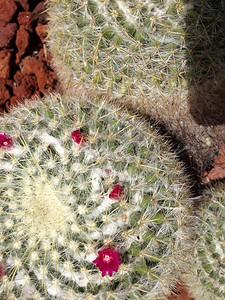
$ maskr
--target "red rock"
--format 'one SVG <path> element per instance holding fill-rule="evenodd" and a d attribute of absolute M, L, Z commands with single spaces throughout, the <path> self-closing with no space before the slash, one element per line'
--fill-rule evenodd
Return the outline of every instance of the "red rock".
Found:
<path fill-rule="evenodd" d="M 3 114 L 5 110 L 4 107 L 5 106 L 0 106 L 0 114 Z"/>
<path fill-rule="evenodd" d="M 17 19 L 17 20 L 19 24 L 20 25 L 24 25 L 24 28 L 27 30 L 31 30 L 31 24 L 32 20 L 31 19 L 31 13 L 28 11 L 21 11 L 23 12 L 19 12 Z"/>
<path fill-rule="evenodd" d="M 19 64 L 20 61 L 22 56 L 25 52 L 27 48 L 29 45 L 29 33 L 25 30 L 24 25 L 21 25 L 17 32 L 16 39 L 16 44 L 18 51 L 18 53 L 16 55 L 16 64 Z"/>
<path fill-rule="evenodd" d="M 16 84 L 19 85 L 21 83 L 23 76 L 20 70 L 17 70 L 14 75 L 13 78 Z"/>
<path fill-rule="evenodd" d="M 51 71 L 46 68 L 43 68 L 37 75 L 37 79 L 39 90 L 44 93 L 45 93 L 50 90 L 51 90 L 53 84 L 55 80 L 55 76 L 53 71 Z"/>
<path fill-rule="evenodd" d="M 0 78 L 8 79 L 7 78 L 9 77 L 10 73 L 10 64 L 9 64 L 10 62 L 11 54 L 9 50 L 5 49 L 4 49 L 0 51 Z"/>
<path fill-rule="evenodd" d="M 6 22 L 10 22 L 10 21 L 14 15 L 17 10 L 17 5 L 14 0 L 0 0 L 0 20 Z"/>
<path fill-rule="evenodd" d="M 15 23 L 6 23 L 2 21 L 0 21 L 0 48 L 9 47 L 17 29 L 17 24 Z"/>
<path fill-rule="evenodd" d="M 43 64 L 34 57 L 28 56 L 22 60 L 22 66 L 23 64 L 21 71 L 22 74 L 25 75 L 35 74 L 38 71 L 43 67 Z"/>
<path fill-rule="evenodd" d="M 225 178 L 225 145 L 222 145 L 221 149 L 220 150 L 220 155 L 214 158 L 213 164 L 213 168 L 209 171 L 204 172 L 202 182 L 204 184 L 208 184 L 215 180 L 221 179 Z"/>
<path fill-rule="evenodd" d="M 33 57 L 28 57 L 27 55 L 22 61 L 23 66 L 21 70 L 22 74 L 26 74 L 30 75 L 31 74 L 35 74 L 37 78 L 37 81 L 39 89 L 42 93 L 44 93 L 51 89 L 53 84 L 56 80 L 56 76 L 54 72 L 48 69 L 42 62 L 37 59 Z"/>
<path fill-rule="evenodd" d="M 10 98 L 10 94 L 8 89 L 6 85 L 6 83 L 4 79 L 0 79 L 0 105 L 4 104 L 6 100 L 8 100 Z"/>
<path fill-rule="evenodd" d="M 14 95 L 18 97 L 19 98 L 29 98 L 34 94 L 38 87 L 37 82 L 36 76 L 34 75 L 26 75 L 24 76 L 23 76 L 22 80 L 19 86 L 14 87 L 13 91 Z"/>
<path fill-rule="evenodd" d="M 21 5 L 23 7 L 24 11 L 29 11 L 29 0 L 14 0 Z"/>
<path fill-rule="evenodd" d="M 48 25 L 44 25 L 40 23 L 38 23 L 35 29 L 37 34 L 39 37 L 42 43 L 44 43 L 45 39 L 47 35 L 47 33 Z"/>
<path fill-rule="evenodd" d="M 6 85 L 12 89 L 13 89 L 14 85 L 14 84 L 13 80 L 9 79 L 6 79 L 5 82 Z"/>

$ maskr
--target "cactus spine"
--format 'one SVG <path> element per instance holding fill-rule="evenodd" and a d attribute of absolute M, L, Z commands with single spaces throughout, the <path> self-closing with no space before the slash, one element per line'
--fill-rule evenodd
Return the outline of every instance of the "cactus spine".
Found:
<path fill-rule="evenodd" d="M 189 210 L 188 206 L 189 186 L 181 165 L 176 159 L 169 146 L 156 132 L 135 121 L 135 117 L 122 113 L 117 109 L 106 109 L 103 104 L 98 107 L 86 101 L 82 103 L 74 102 L 73 98 L 50 95 L 41 100 L 33 101 L 14 110 L 10 116 L 6 115 L 0 118 L 0 198 L 1 242 L 0 246 L 1 262 L 7 267 L 7 271 L 1 279 L 0 292 L 3 299 L 165 299 L 169 294 L 183 268 L 187 267 L 190 252 L 189 236 L 187 232 L 193 224 L 189 222 Z"/>

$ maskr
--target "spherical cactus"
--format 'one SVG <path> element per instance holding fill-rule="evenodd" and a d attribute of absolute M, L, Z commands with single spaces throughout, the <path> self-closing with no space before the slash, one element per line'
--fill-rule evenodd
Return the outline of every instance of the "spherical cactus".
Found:
<path fill-rule="evenodd" d="M 127 95 L 136 97 L 140 95 L 151 96 L 163 91 L 167 92 L 174 87 L 186 85 L 184 62 L 185 58 L 184 25 L 184 14 L 189 6 L 180 1 L 136 1 L 131 0 L 127 1 L 65 1 L 51 0 L 49 13 L 50 17 L 50 26 L 49 31 L 50 39 L 49 43 L 60 78 L 68 77 L 62 70 L 62 63 L 68 69 L 72 70 L 72 76 L 78 84 L 83 82 L 98 88 L 100 92 L 109 92 L 111 96 L 118 97 Z"/>
<path fill-rule="evenodd" d="M 87 101 L 79 103 L 65 96 L 48 95 L 43 100 L 33 101 L 12 111 L 11 115 L 5 115 L 0 118 L 0 235 L 1 239 L 0 250 L 1 263 L 6 271 L 2 274 L 0 287 L 1 299 L 149 299 L 164 298 L 169 295 L 179 275 L 189 262 L 190 246 L 189 233 L 194 225 L 189 219 L 189 184 L 181 166 L 163 138 L 128 114 L 122 113 L 117 109 L 106 109 L 103 104 L 99 108 Z"/>
<path fill-rule="evenodd" d="M 225 299 L 225 251 L 224 247 L 225 239 L 225 229 L 224 225 L 225 207 L 225 192 L 224 185 L 218 187 L 213 189 L 209 194 L 209 190 L 205 196 L 207 201 L 204 201 L 199 215 L 200 221 L 195 252 L 195 260 L 193 256 L 192 274 L 191 274 L 185 278 L 189 290 L 195 299 L 214 300 Z"/>
<path fill-rule="evenodd" d="M 224 112 L 224 103 L 223 99 L 225 78 L 224 73 L 225 52 L 224 45 L 224 30 L 225 8 L 223 0 L 208 1 L 166 0 L 149 0 L 133 1 L 115 0 L 111 1 L 95 0 L 78 1 L 62 0 L 48 0 L 49 6 L 49 17 L 48 42 L 53 59 L 52 62 L 62 83 L 62 87 L 73 95 L 89 96 L 94 101 L 99 101 L 101 97 L 110 101 L 119 106 L 124 105 L 134 111 L 149 115 L 159 122 L 179 140 L 190 155 L 190 159 L 202 172 L 218 151 L 218 141 L 222 143 L 224 135 L 221 128 L 216 129 L 210 125 L 222 124 Z"/>
<path fill-rule="evenodd" d="M 167 0 L 168 1 L 154 0 L 129 1 L 119 0 L 106 1 L 100 0 L 75 1 L 65 0 L 49 0 L 49 17 L 50 21 L 49 32 L 49 43 L 60 78 L 65 81 L 68 76 L 68 69 L 72 71 L 73 80 L 79 86 L 82 82 L 88 86 L 92 85 L 97 88 L 99 92 L 107 92 L 111 97 L 132 96 L 138 102 L 140 96 L 153 99 L 161 94 L 167 97 L 173 93 L 189 87 L 190 84 L 200 86 L 207 79 L 212 79 L 224 66 L 224 54 L 222 50 L 223 43 L 220 37 L 222 33 L 224 13 L 222 1 L 220 0 L 213 4 L 208 1 Z"/>

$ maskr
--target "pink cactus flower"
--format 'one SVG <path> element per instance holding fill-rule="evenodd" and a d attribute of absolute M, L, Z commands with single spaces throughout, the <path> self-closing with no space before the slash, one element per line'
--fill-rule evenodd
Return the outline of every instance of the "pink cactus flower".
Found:
<path fill-rule="evenodd" d="M 12 138 L 11 138 L 4 133 L 5 134 L 0 134 L 0 148 L 8 148 L 12 147 L 13 143 Z"/>
<path fill-rule="evenodd" d="M 72 132 L 72 139 L 73 139 L 75 143 L 79 144 L 84 145 L 86 141 L 86 137 L 82 132 L 81 134 L 80 130 L 76 130 Z"/>
<path fill-rule="evenodd" d="M 98 251 L 98 257 L 93 261 L 102 273 L 102 277 L 104 277 L 107 273 L 108 271 L 109 276 L 112 276 L 113 271 L 117 272 L 118 270 L 118 265 L 122 263 L 119 259 L 119 253 L 111 249 L 105 249 L 101 251 Z"/>
<path fill-rule="evenodd" d="M 119 200 L 122 196 L 124 194 L 124 190 L 122 186 L 119 185 L 115 185 L 112 190 L 109 194 L 109 198 L 112 199 Z"/>

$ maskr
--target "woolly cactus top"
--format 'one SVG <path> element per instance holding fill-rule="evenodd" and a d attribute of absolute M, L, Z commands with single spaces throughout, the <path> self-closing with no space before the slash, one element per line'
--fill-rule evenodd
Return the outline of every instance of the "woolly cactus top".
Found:
<path fill-rule="evenodd" d="M 165 96 L 170 95 L 176 91 L 180 91 L 192 85 L 200 85 L 223 71 L 225 59 L 224 54 L 224 23 L 225 9 L 221 0 L 211 3 L 211 1 L 161 0 L 142 0 L 138 1 L 110 0 L 79 0 L 75 1 L 65 0 L 49 0 L 49 17 L 50 21 L 49 32 L 49 43 L 59 77 L 63 80 L 68 77 L 68 70 L 72 71 L 73 83 L 85 83 L 90 90 L 90 86 L 98 88 L 98 92 L 107 92 L 114 97 L 119 97 L 123 95 L 137 97 L 141 95 L 153 97 L 161 94 Z"/>
<path fill-rule="evenodd" d="M 0 118 L 0 239 L 0 257 L 2 269 L 0 291 L 2 299 L 153 299 L 157 296 L 163 298 L 167 296 L 188 256 L 189 245 L 185 230 L 188 213 L 185 199 L 189 196 L 188 185 L 181 166 L 162 137 L 158 136 L 154 131 L 137 122 L 136 118 L 118 111 L 95 106 L 87 102 L 79 104 L 72 99 L 51 95 L 42 100 L 33 101 Z"/>

